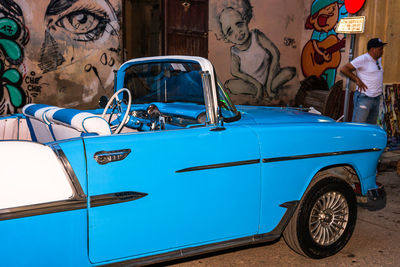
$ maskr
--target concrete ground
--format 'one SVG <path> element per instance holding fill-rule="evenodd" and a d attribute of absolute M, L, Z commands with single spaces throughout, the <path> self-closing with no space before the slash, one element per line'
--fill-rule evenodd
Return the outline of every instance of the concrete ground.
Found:
<path fill-rule="evenodd" d="M 387 194 L 387 205 L 385 209 L 379 211 L 371 212 L 359 206 L 357 224 L 354 233 L 351 239 L 341 252 L 331 257 L 319 260 L 308 259 L 295 253 L 287 246 L 282 238 L 275 242 L 253 246 L 249 246 L 217 253 L 210 254 L 188 259 L 162 264 L 162 266 L 186 267 L 199 266 L 197 267 L 219 266 L 223 267 L 238 266 L 400 266 L 400 179 L 394 167 L 400 157 L 400 152 L 397 152 L 386 154 L 382 158 L 387 164 L 384 171 L 379 173 L 377 180 L 384 184 Z"/>

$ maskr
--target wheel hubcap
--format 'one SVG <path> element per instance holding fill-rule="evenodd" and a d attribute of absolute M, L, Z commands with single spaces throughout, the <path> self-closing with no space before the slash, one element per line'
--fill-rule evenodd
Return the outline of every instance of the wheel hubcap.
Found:
<path fill-rule="evenodd" d="M 349 209 L 348 204 L 344 196 L 338 192 L 328 192 L 319 198 L 314 205 L 311 211 L 309 223 L 309 229 L 311 236 L 316 243 L 323 246 L 331 245 L 341 237 L 347 225 L 349 217 Z"/>

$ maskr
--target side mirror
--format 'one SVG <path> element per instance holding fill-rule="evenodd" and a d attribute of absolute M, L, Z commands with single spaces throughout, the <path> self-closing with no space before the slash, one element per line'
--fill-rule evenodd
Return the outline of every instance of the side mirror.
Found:
<path fill-rule="evenodd" d="M 99 102 L 98 106 L 101 108 L 105 108 L 107 104 L 109 99 L 107 99 L 109 98 L 105 96 L 101 96 L 99 100 Z"/>

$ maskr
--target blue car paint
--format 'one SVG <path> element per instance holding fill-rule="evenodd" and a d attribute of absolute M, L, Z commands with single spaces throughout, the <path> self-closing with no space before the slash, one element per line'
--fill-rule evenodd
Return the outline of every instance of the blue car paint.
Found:
<path fill-rule="evenodd" d="M 267 233 L 273 230 L 277 225 L 286 211 L 280 204 L 293 200 L 300 200 L 308 185 L 317 172 L 329 166 L 348 165 L 354 168 L 360 178 L 362 193 L 366 195 L 367 189 L 377 188 L 375 181 L 377 162 L 386 144 L 386 134 L 380 127 L 372 125 L 347 123 L 337 123 L 331 118 L 304 112 L 299 110 L 287 108 L 245 106 L 236 106 L 242 116 L 240 120 L 231 124 L 249 125 L 256 133 L 260 143 L 261 159 L 277 158 L 284 157 L 365 149 L 372 148 L 370 144 L 376 144 L 381 151 L 374 152 L 375 157 L 368 153 L 364 153 L 338 156 L 329 156 L 329 164 L 326 157 L 267 163 L 262 164 L 262 173 L 260 233 Z M 276 189 L 282 190 L 278 195 Z M 229 128 L 229 123 L 224 125 Z M 314 144 L 311 148 L 309 144 Z"/>
<path fill-rule="evenodd" d="M 238 105 L 237 108 L 240 113 L 241 111 L 242 118 L 236 123 L 243 124 L 252 123 L 261 124 L 286 123 L 316 122 L 334 122 L 331 118 L 315 114 L 309 113 L 295 109 L 289 108 L 270 107 L 252 106 L 248 106 Z"/>
<path fill-rule="evenodd" d="M 0 234 L 2 242 L 0 253 L 0 266 L 67 266 L 71 267 L 78 266 L 92 266 L 88 259 L 87 242 L 87 227 L 86 210 L 82 209 L 72 211 L 62 212 L 22 218 L 0 221 Z"/>
<path fill-rule="evenodd" d="M 273 113 L 280 112 L 280 124 L 275 123 L 267 126 L 254 123 L 245 122 L 252 136 L 256 135 L 260 153 L 259 159 L 311 154 L 364 149 L 379 138 L 379 148 L 384 149 L 386 142 L 386 134 L 374 126 L 335 123 L 328 119 L 323 125 L 315 121 L 326 120 L 318 116 L 305 114 L 300 123 L 292 123 L 291 119 L 297 111 L 290 111 L 287 118 L 284 111 L 272 109 Z M 376 162 L 382 152 L 374 152 L 375 156 L 371 158 L 371 153 L 362 153 L 355 155 L 330 156 L 328 165 L 326 161 L 326 157 L 260 164 L 261 168 L 261 185 L 260 189 L 261 201 L 258 233 L 268 233 L 276 227 L 286 210 L 278 205 L 286 202 L 300 199 L 312 178 L 318 171 L 328 166 L 348 164 L 354 167 L 361 178 L 362 190 L 365 195 L 367 189 L 376 188 L 375 179 Z M 135 139 L 149 138 L 144 147 L 149 151 L 149 155 L 137 157 L 150 159 L 152 151 L 156 151 L 157 159 L 163 149 L 176 152 L 169 142 L 170 137 L 165 133 L 142 133 L 136 134 Z M 145 252 L 153 251 L 167 251 L 176 248 L 173 244 L 162 247 L 152 247 L 150 243 L 148 248 L 140 247 L 134 249 L 136 256 L 150 255 L 154 253 L 140 254 L 140 248 Z M 205 165 L 215 163 L 221 158 L 225 158 L 227 162 L 244 160 L 250 158 L 231 159 L 224 156 L 215 158 L 214 162 L 202 162 L 198 160 L 191 162 L 189 158 L 185 157 L 185 162 L 188 166 Z M 188 241 L 174 237 L 175 244 L 185 244 L 189 246 L 205 244 L 208 240 L 190 241 L 189 233 L 181 235 L 188 237 Z M 189 138 L 188 129 L 167 132 L 179 139 L 179 144 L 188 143 L 182 138 Z M 169 159 L 179 158 L 179 155 L 168 155 L 161 158 L 167 161 L 166 165 L 171 165 Z M 166 236 L 159 230 L 157 240 L 171 240 L 171 236 Z M 209 240 L 220 241 L 235 237 L 227 235 L 220 238 L 210 236 Z M 238 127 L 239 123 L 225 124 L 227 131 Z M 154 174 L 150 164 L 149 168 L 154 176 L 174 172 L 164 170 Z M 97 257 L 101 263 L 106 257 L 103 250 L 99 254 L 105 258 L 93 255 L 94 262 Z M 184 197 L 179 202 L 191 198 L 189 196 L 180 191 L 175 194 Z M 237 141 L 250 133 L 237 135 L 233 148 L 237 146 Z M 123 255 L 118 254 L 122 250 L 116 250 L 114 258 L 128 256 L 128 251 Z M 118 180 L 114 191 L 125 184 Z M 161 165 L 155 159 L 151 162 L 159 169 Z M 272 116 L 266 110 L 260 118 Z M 217 227 L 206 228 L 204 222 L 201 228 L 208 231 Z M 148 222 L 160 220 L 160 217 L 152 217 Z M 198 188 L 194 185 L 185 184 L 185 188 Z M 185 145 L 186 151 L 199 151 L 191 148 Z M 145 188 L 138 187 L 134 190 L 146 192 Z M 167 188 L 168 184 L 161 186 L 158 183 L 157 188 Z M 111 142 L 107 141 L 100 145 L 103 147 Z M 189 177 L 196 177 L 197 173 L 191 173 Z M 131 144 L 131 141 L 120 141 L 125 144 Z M 353 145 L 356 141 L 360 144 L 357 148 Z M 185 168 L 178 165 L 175 169 Z M 118 147 L 109 147 L 110 151 Z M 149 204 L 143 204 L 144 210 Z M 229 142 L 226 137 L 222 142 Z M 314 144 L 314 147 L 309 147 L 310 143 Z M 129 163 L 134 169 L 136 165 Z M 144 227 L 140 233 L 146 232 Z M 179 232 L 171 232 L 179 236 Z M 146 199 L 138 200 L 145 203 Z M 203 132 L 205 129 L 195 129 Z M 105 235 L 100 240 L 106 240 Z M 135 145 L 131 148 L 135 152 Z M 164 138 L 169 141 L 162 142 Z M 206 144 L 211 144 L 209 139 Z M 160 148 L 158 144 L 164 144 Z M 210 147 L 218 147 L 217 144 Z M 113 181 L 107 181 L 107 185 Z M 256 121 L 253 116 L 252 122 Z M 103 209 L 110 209 L 108 206 Z M 94 226 L 100 223 L 93 223 Z M 194 136 L 202 137 L 198 134 Z M 359 142 L 360 138 L 364 142 Z M 107 223 L 105 227 L 110 227 Z M 139 142 L 143 145 L 143 141 Z"/>
<path fill-rule="evenodd" d="M 351 158 L 353 160 L 343 162 L 351 165 L 362 179 L 374 179 L 375 175 L 377 161 L 379 157 L 386 145 L 387 138 L 386 133 L 381 127 L 375 125 L 351 123 L 337 123 L 330 118 L 323 116 L 303 112 L 299 110 L 287 108 L 245 106 L 237 106 L 242 115 L 242 119 L 234 123 L 247 125 L 260 129 L 265 128 L 266 133 L 274 131 L 270 136 L 260 135 L 260 139 L 267 143 L 269 139 L 273 144 L 273 149 L 269 148 L 274 154 L 262 156 L 275 157 L 301 155 L 318 153 L 364 149 L 371 146 L 371 144 L 375 144 L 382 151 L 374 153 L 377 156 L 370 158 L 371 164 L 363 164 L 364 161 Z M 364 195 L 370 187 L 375 188 L 377 187 L 369 182 L 366 184 L 362 182 L 362 191 Z M 302 152 L 298 149 L 300 145 L 304 145 Z M 316 145 L 313 147 L 308 146 L 310 143 Z M 369 159 L 368 155 L 360 155 L 361 157 L 365 156 Z M 301 140 L 297 137 L 301 136 Z"/>
<path fill-rule="evenodd" d="M 361 180 L 364 195 L 367 189 L 377 188 L 376 184 L 369 183 L 367 188 L 364 181 L 375 174 L 377 161 L 382 151 L 376 152 L 320 157 L 263 163 L 262 168 L 262 191 L 261 224 L 260 232 L 268 232 L 273 230 L 286 210 L 278 206 L 288 201 L 300 199 L 311 180 L 318 171 L 329 166 L 344 165 L 350 164 L 357 172 Z M 338 127 L 337 123 L 318 124 L 314 123 L 303 123 L 295 124 L 286 125 L 254 126 L 260 140 L 262 158 L 267 159 L 325 153 L 359 150 L 366 148 L 372 148 L 370 143 L 377 143 L 375 127 L 368 128 L 354 126 L 350 127 Z M 378 148 L 383 149 L 386 143 L 385 136 L 382 132 Z M 355 146 L 356 140 L 359 146 Z"/>
<path fill-rule="evenodd" d="M 91 261 L 96 262 L 126 257 L 139 257 L 144 255 L 155 254 L 184 247 L 188 247 L 252 235 L 258 232 L 260 204 L 260 163 L 256 164 L 179 173 L 175 172 L 190 167 L 260 158 L 258 141 L 253 131 L 246 127 L 233 126 L 225 131 L 216 132 L 207 127 L 159 132 L 152 132 L 90 138 L 84 138 L 88 161 L 89 196 L 124 191 L 133 191 L 147 193 L 146 197 L 132 202 L 89 209 L 89 253 Z M 100 166 L 95 162 L 92 155 L 99 150 L 109 151 L 128 148 L 132 150 L 125 160 Z M 246 142 L 238 144 L 237 140 L 246 135 Z M 111 247 L 110 244 L 120 244 Z"/>

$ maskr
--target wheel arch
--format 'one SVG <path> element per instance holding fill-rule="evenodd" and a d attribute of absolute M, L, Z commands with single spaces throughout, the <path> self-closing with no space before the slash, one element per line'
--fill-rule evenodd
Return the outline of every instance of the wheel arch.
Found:
<path fill-rule="evenodd" d="M 303 199 L 307 192 L 319 181 L 325 178 L 333 176 L 343 180 L 348 184 L 354 189 L 355 189 L 355 184 L 357 183 L 361 183 L 361 181 L 358 173 L 355 167 L 349 164 L 333 164 L 335 165 L 326 166 L 320 169 L 314 174 L 309 183 L 306 189 L 303 194 L 301 199 Z"/>

